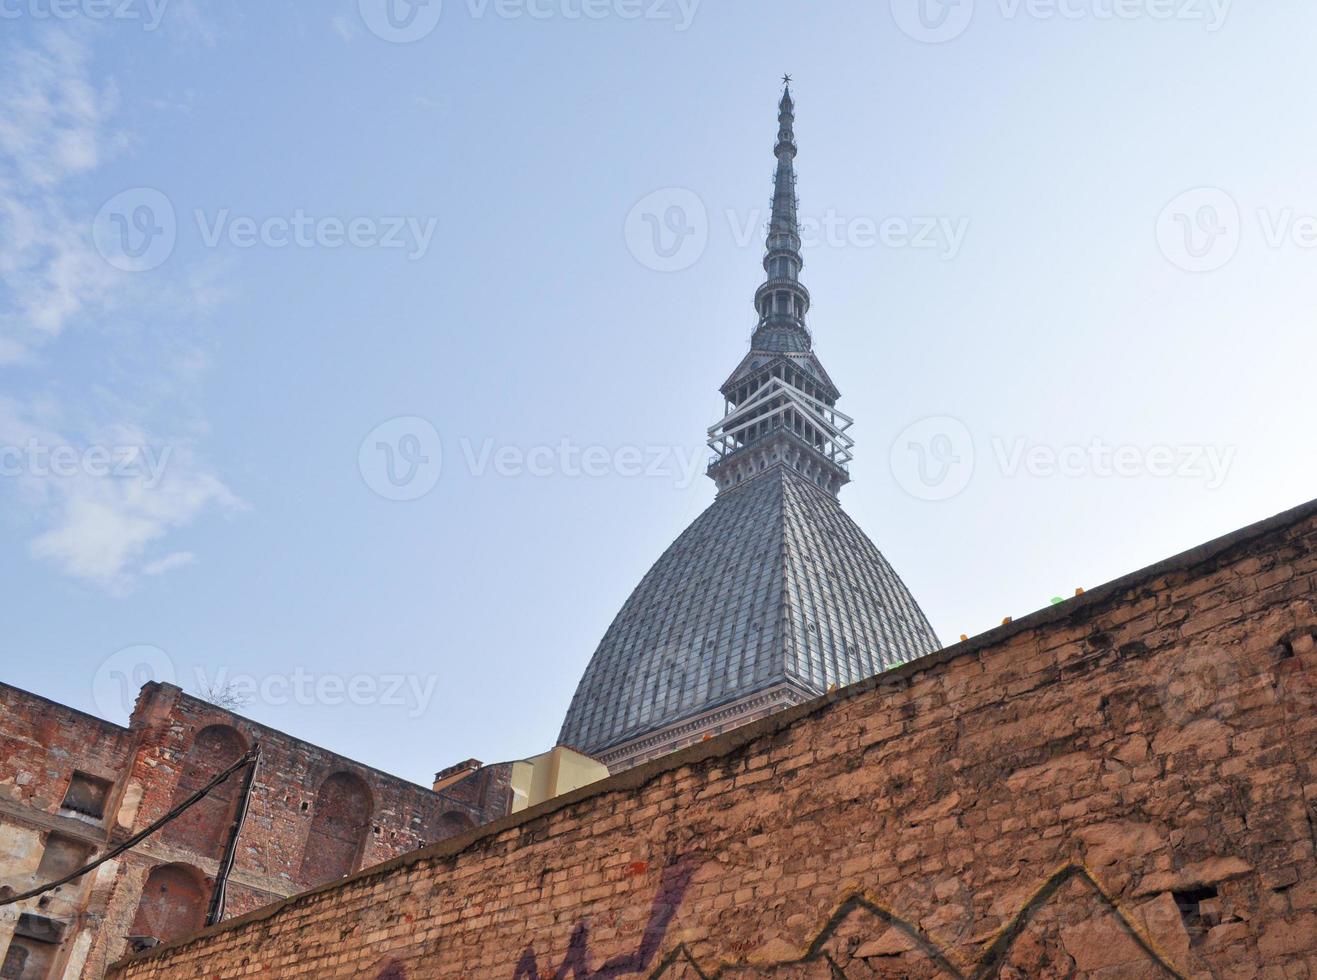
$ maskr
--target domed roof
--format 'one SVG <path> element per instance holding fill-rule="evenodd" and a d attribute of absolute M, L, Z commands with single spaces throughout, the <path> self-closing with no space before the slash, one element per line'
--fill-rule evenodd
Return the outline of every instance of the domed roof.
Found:
<path fill-rule="evenodd" d="M 579 683 L 558 741 L 617 766 L 609 750 L 771 689 L 787 689 L 790 704 L 841 687 L 940 648 L 937 638 L 913 597 L 871 540 L 842 509 L 837 499 L 785 463 L 777 463 L 731 490 L 724 491 L 665 552 L 637 586 L 606 633 Z"/>

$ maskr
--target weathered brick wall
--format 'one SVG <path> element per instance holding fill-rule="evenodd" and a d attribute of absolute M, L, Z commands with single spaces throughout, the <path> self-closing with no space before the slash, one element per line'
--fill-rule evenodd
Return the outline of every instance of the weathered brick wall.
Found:
<path fill-rule="evenodd" d="M 125 766 L 135 741 L 130 730 L 23 691 L 0 684 L 0 802 L 39 809 L 51 813 L 56 813 L 75 768 L 113 782 Z"/>
<path fill-rule="evenodd" d="M 22 892 L 79 867 L 106 839 L 101 826 L 83 816 L 60 810 L 68 788 L 76 771 L 113 785 L 131 757 L 136 739 L 130 730 L 25 692 L 0 685 L 0 894 Z M 23 944 L 20 913 L 32 910 L 53 921 L 72 922 L 105 894 L 107 877 L 91 875 L 47 895 L 44 902 L 0 908 L 0 977 L 20 956 L 8 956 L 12 945 Z M 28 944 L 33 957 L 46 956 L 52 969 L 83 959 L 90 944 L 90 936 L 72 936 L 64 949 L 49 949 L 45 943 Z"/>
<path fill-rule="evenodd" d="M 372 769 L 189 696 L 172 685 L 150 684 L 143 688 L 127 729 L 0 684 L 0 887 L 20 892 L 55 879 L 51 859 L 72 848 L 61 875 L 155 822 L 259 740 L 263 757 L 228 893 L 227 911 L 234 916 L 456 833 L 507 812 L 510 803 L 509 766 L 486 767 L 440 794 Z M 99 871 L 18 906 L 0 907 L 0 970 L 13 942 L 32 947 L 27 953 L 50 959 L 49 976 L 97 978 L 127 950 L 127 935 L 157 935 L 171 908 L 176 922 L 203 915 L 242 779 L 235 777 L 184 816 Z M 97 777 L 109 784 L 101 820 L 60 809 L 75 771 Z M 151 875 L 163 866 L 173 866 L 172 878 L 156 880 L 155 893 L 171 890 L 158 914 L 141 916 L 142 895 L 151 893 Z M 54 943 L 24 942 L 23 914 L 51 923 L 59 932 Z M 179 900 L 180 889 L 191 892 L 188 902 Z M 340 791 L 321 792 L 332 781 Z"/>
<path fill-rule="evenodd" d="M 1311 505 L 840 694 L 791 711 L 475 832 L 288 901 L 120 966 L 119 979 L 264 976 L 382 980 L 624 977 L 956 977 L 1317 977 L 1317 866 L 1314 862 L 1317 721 L 1314 717 L 1317 507 Z"/>
<path fill-rule="evenodd" d="M 324 881 L 313 864 L 302 867 L 308 856 L 308 839 L 321 786 L 334 774 L 348 773 L 360 780 L 368 795 L 371 819 L 360 866 L 368 866 L 450 835 L 444 816 L 457 812 L 476 824 L 485 822 L 484 800 L 456 787 L 441 794 L 358 764 L 326 750 L 235 715 L 172 687 L 152 684 L 144 688 L 132 723 L 143 732 L 142 746 L 128 784 L 140 787 L 141 802 L 134 819 L 135 830 L 148 825 L 166 814 L 175 802 L 181 770 L 188 758 L 188 750 L 199 733 L 212 726 L 229 727 L 240 735 L 244 748 L 259 740 L 263 757 L 254 791 L 238 867 L 240 875 L 258 879 L 277 879 L 288 885 L 307 887 Z M 233 758 L 217 759 L 215 768 L 223 769 Z M 483 777 L 477 772 L 472 784 L 482 784 Z"/>

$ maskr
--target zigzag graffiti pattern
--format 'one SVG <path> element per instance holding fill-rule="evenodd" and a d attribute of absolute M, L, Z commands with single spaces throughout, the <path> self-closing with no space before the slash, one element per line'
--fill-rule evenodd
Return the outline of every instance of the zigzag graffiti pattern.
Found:
<path fill-rule="evenodd" d="M 862 910 L 906 934 L 934 965 L 956 980 L 989 980 L 997 975 L 1006 962 L 1016 942 L 1042 907 L 1059 889 L 1074 879 L 1086 883 L 1105 907 L 1114 914 L 1124 933 L 1130 937 L 1152 965 L 1174 980 L 1187 980 L 1187 975 L 1174 966 L 1151 942 L 1085 868 L 1079 865 L 1068 865 L 1059 869 L 1042 884 L 1014 917 L 999 931 L 982 956 L 966 970 L 956 967 L 934 941 L 915 925 L 883 907 L 873 896 L 862 893 L 852 894 L 840 903 L 819 932 L 798 957 L 771 962 L 723 962 L 712 968 L 701 966 L 684 942 L 671 950 L 648 976 L 648 980 L 661 980 L 679 966 L 686 966 L 701 980 L 721 980 L 736 973 L 761 972 L 820 963 L 826 964 L 834 980 L 846 980 L 846 974 L 824 947 L 851 914 Z"/>

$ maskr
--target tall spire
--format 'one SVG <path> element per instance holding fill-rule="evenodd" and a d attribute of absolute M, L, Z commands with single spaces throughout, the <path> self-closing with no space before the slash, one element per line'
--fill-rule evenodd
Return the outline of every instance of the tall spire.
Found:
<path fill-rule="evenodd" d="M 756 292 L 755 305 L 760 317 L 753 344 L 756 348 L 769 350 L 806 351 L 810 349 L 810 337 L 804 321 L 810 304 L 809 294 L 800 281 L 802 259 L 794 162 L 797 152 L 794 130 L 794 102 L 790 89 L 790 76 L 786 74 L 778 114 L 779 127 L 774 152 L 777 162 L 771 211 L 763 263 L 767 279 Z"/>
<path fill-rule="evenodd" d="M 719 496 L 652 566 L 609 627 L 576 690 L 558 741 L 600 759 L 616 772 L 935 650 L 941 646 L 916 603 L 874 544 L 844 511 L 836 497 L 848 478 L 850 420 L 835 408 L 839 393 L 813 350 L 803 321 L 809 298 L 799 282 L 801 262 L 794 169 L 794 106 L 790 89 L 782 92 L 776 148 L 777 174 L 765 259 L 768 280 L 755 297 L 760 314 L 749 349 L 723 384 L 724 416 L 708 430 L 712 458 L 708 470 Z"/>
<path fill-rule="evenodd" d="M 708 472 L 721 492 L 731 490 L 776 465 L 789 466 L 834 496 L 847 481 L 853 441 L 847 433 L 852 420 L 835 408 L 839 393 L 814 353 L 805 320 L 811 296 L 799 280 L 802 266 L 794 161 L 797 151 L 794 133 L 794 102 L 790 90 L 790 76 L 784 76 L 784 89 L 779 105 L 779 127 L 775 150 L 777 166 L 764 261 L 766 279 L 754 296 L 759 318 L 751 340 L 751 349 L 721 389 L 725 402 L 725 417 L 709 430 L 709 445 L 714 453 Z"/>

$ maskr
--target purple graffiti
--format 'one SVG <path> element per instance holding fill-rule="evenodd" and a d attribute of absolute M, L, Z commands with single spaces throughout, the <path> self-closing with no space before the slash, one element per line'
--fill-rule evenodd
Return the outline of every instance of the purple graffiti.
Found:
<path fill-rule="evenodd" d="M 401 962 L 394 960 L 389 960 L 381 969 L 377 975 L 376 980 L 406 980 L 407 976 L 406 971 Z"/>
<path fill-rule="evenodd" d="M 589 930 L 587 920 L 580 921 L 573 930 L 563 962 L 552 974 L 540 975 L 533 946 L 528 944 L 517 965 L 512 980 L 607 980 L 643 971 L 658 953 L 673 918 L 684 897 L 700 862 L 692 855 L 685 855 L 671 862 L 664 870 L 638 947 L 634 952 L 609 959 L 596 970 L 590 969 Z"/>

